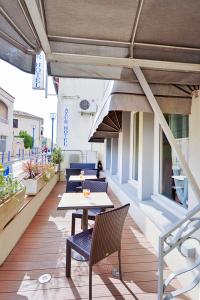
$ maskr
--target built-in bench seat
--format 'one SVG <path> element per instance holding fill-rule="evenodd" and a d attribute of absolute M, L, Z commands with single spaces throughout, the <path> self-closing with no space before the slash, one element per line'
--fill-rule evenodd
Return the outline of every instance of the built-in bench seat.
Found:
<path fill-rule="evenodd" d="M 81 169 L 95 169 L 95 163 L 70 163 L 70 168 Z"/>

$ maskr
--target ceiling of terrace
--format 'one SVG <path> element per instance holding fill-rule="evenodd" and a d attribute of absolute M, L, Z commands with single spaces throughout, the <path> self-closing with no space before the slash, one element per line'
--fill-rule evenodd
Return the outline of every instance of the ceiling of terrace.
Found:
<path fill-rule="evenodd" d="M 178 0 L 174 1 L 154 0 L 60 0 L 0 0 L 0 57 L 10 63 L 27 72 L 34 73 L 35 56 L 41 49 L 45 52 L 48 63 L 48 74 L 55 76 L 112 79 L 131 81 L 136 81 L 132 68 L 134 63 L 141 67 L 149 82 L 154 83 L 192 84 L 196 85 L 200 84 L 200 28 L 199 24 L 200 16 L 200 0 Z"/>

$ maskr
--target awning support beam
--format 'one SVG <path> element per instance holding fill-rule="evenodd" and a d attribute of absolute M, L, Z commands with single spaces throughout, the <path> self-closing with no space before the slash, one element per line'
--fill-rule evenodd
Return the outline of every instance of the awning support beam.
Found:
<path fill-rule="evenodd" d="M 180 162 L 185 173 L 197 198 L 198 202 L 200 202 L 200 189 L 190 169 L 188 164 L 185 159 L 174 137 L 172 132 L 169 127 L 159 106 L 156 99 L 153 94 L 150 87 L 139 66 L 134 66 L 133 69 L 136 76 L 148 100 L 156 117 L 157 117 L 159 123 L 169 142 L 172 148 L 175 152 Z"/>
<path fill-rule="evenodd" d="M 44 52 L 47 56 L 47 54 L 51 54 L 51 50 L 47 35 L 46 33 L 42 19 L 37 5 L 36 0 L 25 0 L 26 5 L 30 15 L 35 28 Z"/>
<path fill-rule="evenodd" d="M 98 56 L 87 55 L 75 54 L 71 54 L 55 52 L 48 53 L 43 46 L 44 51 L 46 55 L 47 61 L 61 62 L 65 63 L 78 64 L 86 64 L 98 66 L 123 67 L 132 69 L 135 66 L 140 66 L 141 68 L 155 70 L 173 71 L 188 72 L 195 72 L 200 73 L 200 64 L 185 63 L 177 62 L 162 61 L 150 60 L 139 59 L 125 58 L 110 57 Z M 30 0 L 25 0 L 28 1 Z"/>
<path fill-rule="evenodd" d="M 137 12 L 136 13 L 135 20 L 132 32 L 131 42 L 130 47 L 130 57 L 133 58 L 133 50 L 135 39 L 136 34 L 138 26 L 141 13 L 143 4 L 144 1 L 142 0 L 140 0 L 138 4 Z"/>

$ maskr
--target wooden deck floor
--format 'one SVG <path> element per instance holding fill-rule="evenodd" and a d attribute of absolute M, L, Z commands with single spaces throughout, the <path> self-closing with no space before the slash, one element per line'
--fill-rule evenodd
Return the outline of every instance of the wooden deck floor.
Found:
<path fill-rule="evenodd" d="M 53 300 L 76 299 L 88 299 L 88 268 L 87 263 L 72 260 L 72 279 L 65 279 L 65 243 L 66 237 L 70 235 L 71 221 L 71 211 L 56 211 L 59 200 L 58 195 L 63 193 L 65 189 L 64 183 L 58 183 L 45 202 L 22 237 L 5 262 L 0 268 L 0 300 Z M 129 216 L 128 215 L 123 232 L 122 251 L 122 263 L 124 280 L 124 284 L 118 279 L 113 277 L 111 273 L 113 267 L 117 267 L 117 256 L 115 254 L 107 258 L 93 268 L 93 299 L 99 298 L 103 300 L 120 299 L 127 299 L 152 300 L 157 299 L 157 258 L 154 250 L 150 244 Z M 38 277 L 45 273 L 50 273 L 52 277 L 51 281 L 43 285 L 38 282 Z M 119 202 L 113 192 L 109 190 L 109 195 L 115 205 L 119 205 Z M 78 222 L 76 228 L 80 230 Z M 166 273 L 170 272 L 166 268 Z M 179 299 L 187 299 L 183 297 Z"/>

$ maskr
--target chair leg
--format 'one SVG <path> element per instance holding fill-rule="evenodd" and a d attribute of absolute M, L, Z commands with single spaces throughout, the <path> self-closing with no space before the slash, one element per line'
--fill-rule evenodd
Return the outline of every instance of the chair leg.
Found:
<path fill-rule="evenodd" d="M 119 266 L 119 277 L 122 282 L 122 274 L 121 261 L 121 248 L 118 252 L 118 256 Z"/>
<path fill-rule="evenodd" d="M 89 269 L 89 300 L 92 300 L 92 267 L 90 264 Z"/>
<path fill-rule="evenodd" d="M 72 214 L 72 220 L 71 231 L 71 235 L 74 235 L 75 233 L 75 219 L 76 219 Z"/>
<path fill-rule="evenodd" d="M 71 275 L 71 247 L 68 241 L 66 243 L 66 277 L 70 277 Z"/>

